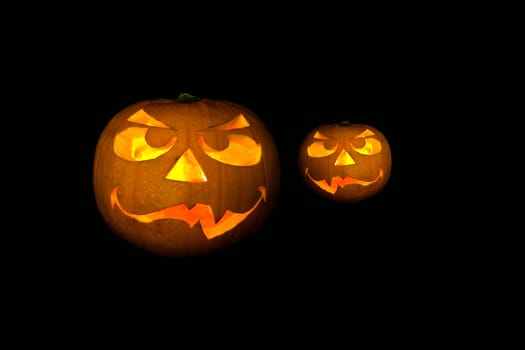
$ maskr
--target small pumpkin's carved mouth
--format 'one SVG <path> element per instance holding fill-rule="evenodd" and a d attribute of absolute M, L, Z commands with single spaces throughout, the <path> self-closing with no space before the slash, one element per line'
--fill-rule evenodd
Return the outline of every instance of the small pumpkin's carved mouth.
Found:
<path fill-rule="evenodd" d="M 334 195 L 338 188 L 339 187 L 343 188 L 347 185 L 353 184 L 357 184 L 363 186 L 368 186 L 373 184 L 377 182 L 383 178 L 383 171 L 380 167 L 378 174 L 374 180 L 368 181 L 362 180 L 347 176 L 343 178 L 344 177 L 338 176 L 332 177 L 330 185 L 328 184 L 326 180 L 315 180 L 309 173 L 309 168 L 305 168 L 305 173 L 312 182 L 325 191 Z"/>
<path fill-rule="evenodd" d="M 256 208 L 262 200 L 266 201 L 266 188 L 261 185 L 258 189 L 261 194 L 256 203 L 248 210 L 242 213 L 238 213 L 227 210 L 220 220 L 216 223 L 212 209 L 210 205 L 198 203 L 190 209 L 184 204 L 179 204 L 167 207 L 153 212 L 142 214 L 134 214 L 127 211 L 123 208 L 118 199 L 117 195 L 118 185 L 113 188 L 111 195 L 111 203 L 112 207 L 117 206 L 125 215 L 143 223 L 150 223 L 156 220 L 165 219 L 175 219 L 185 221 L 191 228 L 199 221 L 202 229 L 202 230 L 207 239 L 211 239 L 221 235 L 234 228 L 249 216 Z"/>

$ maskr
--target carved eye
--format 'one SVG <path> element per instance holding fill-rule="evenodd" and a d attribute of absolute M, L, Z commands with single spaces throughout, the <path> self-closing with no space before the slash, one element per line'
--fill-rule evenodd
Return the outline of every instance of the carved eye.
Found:
<path fill-rule="evenodd" d="M 165 145 L 158 147 L 150 146 L 147 142 L 145 137 L 148 130 L 148 128 L 142 127 L 129 127 L 116 135 L 114 141 L 114 152 L 120 157 L 126 160 L 133 161 L 144 161 L 158 158 L 159 157 L 169 151 L 173 146 L 177 140 L 177 136 L 172 136 Z"/>
<path fill-rule="evenodd" d="M 334 153 L 338 146 L 337 141 L 334 146 L 328 148 L 326 147 L 330 139 L 330 138 L 317 131 L 312 138 L 321 140 L 323 141 L 316 141 L 310 144 L 307 148 L 307 152 L 308 156 L 315 158 L 325 157 L 330 155 Z"/>
<path fill-rule="evenodd" d="M 376 154 L 380 152 L 382 148 L 381 143 L 380 141 L 373 137 L 368 137 L 360 140 L 360 144 L 356 145 L 356 141 L 351 141 L 351 148 L 357 152 L 358 153 L 364 155 L 372 155 Z"/>
<path fill-rule="evenodd" d="M 223 163 L 236 166 L 251 166 L 259 163 L 261 159 L 262 151 L 260 144 L 259 144 L 249 136 L 238 134 L 228 134 L 228 143 L 227 147 L 221 150 L 217 150 L 209 146 L 204 140 L 202 136 L 198 136 L 198 141 L 204 152 L 211 158 Z"/>

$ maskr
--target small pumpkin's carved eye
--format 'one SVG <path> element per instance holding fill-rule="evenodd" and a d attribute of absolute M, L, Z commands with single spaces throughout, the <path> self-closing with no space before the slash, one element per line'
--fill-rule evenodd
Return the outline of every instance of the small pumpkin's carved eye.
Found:
<path fill-rule="evenodd" d="M 365 155 L 373 155 L 381 152 L 382 147 L 381 143 L 377 138 L 373 137 L 374 133 L 368 129 L 356 136 L 354 140 L 350 141 L 351 148 L 360 154 Z"/>
<path fill-rule="evenodd" d="M 332 139 L 329 137 L 323 134 L 318 131 L 317 130 L 313 136 L 314 139 L 323 140 L 321 141 L 316 141 L 310 144 L 307 148 L 307 152 L 308 156 L 315 158 L 325 157 L 330 155 L 334 153 L 338 147 L 338 143 L 336 141 L 333 147 L 326 147 Z"/>
<path fill-rule="evenodd" d="M 351 145 L 352 149 L 356 151 L 358 153 L 364 155 L 372 155 L 376 154 L 380 152 L 382 148 L 381 143 L 380 141 L 374 138 L 365 138 L 364 141 L 364 145 L 362 146 L 355 146 L 353 142 Z"/>

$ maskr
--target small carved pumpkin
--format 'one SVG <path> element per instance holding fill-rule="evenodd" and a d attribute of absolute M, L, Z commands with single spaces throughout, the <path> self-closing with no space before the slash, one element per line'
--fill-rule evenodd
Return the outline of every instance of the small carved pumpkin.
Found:
<path fill-rule="evenodd" d="M 268 218 L 278 195 L 280 176 L 278 153 L 272 136 L 263 123 L 251 110 L 232 102 L 198 98 L 182 93 L 178 99 L 160 99 L 137 102 L 123 109 L 110 120 L 100 135 L 95 152 L 93 171 L 94 192 L 98 208 L 104 220 L 117 235 L 139 248 L 161 256 L 174 257 L 201 255 L 222 249 L 255 233 Z"/>
<path fill-rule="evenodd" d="M 384 188 L 390 178 L 392 161 L 390 148 L 386 138 L 380 131 L 370 125 L 358 124 L 351 124 L 346 121 L 338 124 L 331 124 L 319 126 L 308 133 L 301 145 L 299 151 L 299 170 L 306 186 L 318 194 L 329 199 L 342 202 L 359 202 L 374 195 Z"/>

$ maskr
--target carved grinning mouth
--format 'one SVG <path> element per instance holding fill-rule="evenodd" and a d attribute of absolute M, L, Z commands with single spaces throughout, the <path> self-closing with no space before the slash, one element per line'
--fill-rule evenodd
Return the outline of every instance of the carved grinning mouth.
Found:
<path fill-rule="evenodd" d="M 156 220 L 165 219 L 173 219 L 185 221 L 191 228 L 199 221 L 203 232 L 207 239 L 211 239 L 219 236 L 234 228 L 249 216 L 256 208 L 262 200 L 266 201 L 266 188 L 261 185 L 258 189 L 261 194 L 256 203 L 248 210 L 242 213 L 238 213 L 227 210 L 220 220 L 216 223 L 211 206 L 206 204 L 196 204 L 190 209 L 184 204 L 179 204 L 167 207 L 153 212 L 142 214 L 136 214 L 126 211 L 119 202 L 117 194 L 119 186 L 118 185 L 113 188 L 111 195 L 111 202 L 112 208 L 116 205 L 125 215 L 143 223 L 150 223 Z"/>
<path fill-rule="evenodd" d="M 309 173 L 309 168 L 305 168 L 305 173 L 311 181 L 325 191 L 334 195 L 338 188 L 339 187 L 343 188 L 347 185 L 353 184 L 357 184 L 363 186 L 368 186 L 375 183 L 380 180 L 383 176 L 383 171 L 380 167 L 378 174 L 374 180 L 368 181 L 362 180 L 347 176 L 343 178 L 344 177 L 338 176 L 332 177 L 330 185 L 328 184 L 326 180 L 315 180 Z"/>

